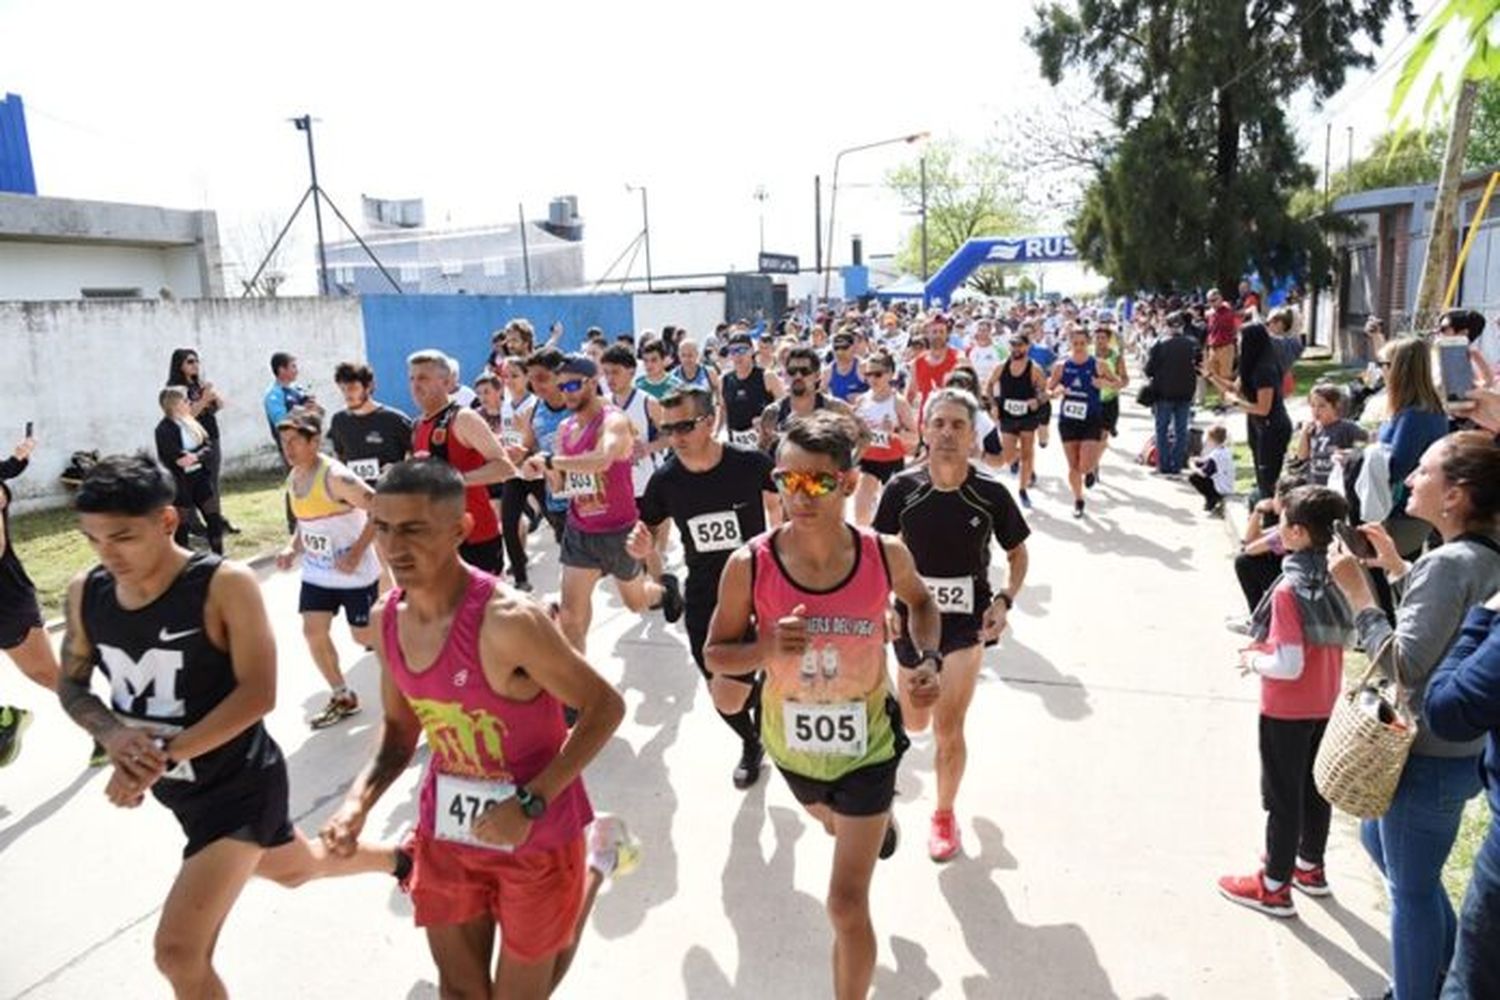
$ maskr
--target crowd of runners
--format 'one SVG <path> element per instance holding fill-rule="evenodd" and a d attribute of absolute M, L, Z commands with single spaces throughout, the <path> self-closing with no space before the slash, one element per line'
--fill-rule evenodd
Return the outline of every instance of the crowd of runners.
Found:
<path fill-rule="evenodd" d="M 1085 519 L 1130 378 L 1126 355 L 1145 358 L 1175 310 L 1145 308 L 1124 324 L 1110 308 L 1079 309 L 1069 302 L 1040 305 L 977 303 L 947 311 L 873 308 L 764 324 L 724 324 L 700 341 L 675 328 L 611 338 L 594 329 L 568 354 L 556 326 L 543 344 L 523 318 L 495 333 L 487 366 L 465 386 L 456 360 L 430 349 L 407 358 L 410 415 L 376 401 L 371 368 L 350 361 L 333 372 L 345 406 L 334 413 L 300 386 L 295 356 L 275 354 L 264 409 L 284 463 L 289 540 L 276 565 L 302 574 L 298 606 L 308 653 L 330 690 L 311 727 L 333 727 L 363 708 L 346 681 L 331 628 L 337 615 L 380 665 L 382 721 L 372 757 L 328 822 L 306 836 L 290 824 L 287 764 L 262 721 L 275 702 L 275 642 L 253 573 L 217 556 L 226 527 L 217 503 L 213 388 L 190 380 L 163 391 L 157 456 L 107 456 L 83 477 L 74 505 L 99 565 L 71 582 L 60 664 L 46 638 L 34 590 L 7 537 L 0 560 L 1 647 L 97 741 L 113 803 L 136 807 L 148 792 L 177 816 L 187 843 L 156 932 L 156 963 L 179 997 L 226 996 L 211 961 L 220 926 L 252 874 L 292 886 L 314 878 L 376 872 L 400 881 L 427 936 L 444 997 L 548 996 L 566 973 L 597 892 L 649 854 L 620 816 L 595 816 L 582 777 L 624 716 L 623 699 L 587 660 L 594 594 L 606 577 L 629 612 L 684 623 L 689 653 L 733 739 L 724 750 L 734 788 L 755 786 L 768 760 L 835 842 L 828 892 L 834 996 L 867 996 L 877 960 L 869 890 L 878 862 L 896 853 L 900 836 L 891 809 L 908 734 L 932 728 L 937 778 L 926 853 L 941 863 L 963 852 L 956 815 L 966 761 L 965 720 L 985 647 L 997 643 L 1028 575 L 1026 512 L 1046 502 L 1035 484 L 1062 471 L 1069 515 Z M 361 840 L 370 809 L 407 767 L 424 735 L 430 750 L 415 829 L 397 844 Z M 556 600 L 535 600 L 529 566 L 551 544 L 562 570 Z M 0 708 L 0 766 L 17 756 L 29 712 Z M 210 553 L 187 547 L 192 518 L 202 517 Z M 0 477 L 19 475 L 34 444 L 25 440 Z M 1056 437 L 1065 462 L 1047 469 L 1039 457 Z M 102 698 L 89 684 L 98 670 L 109 690 Z"/>

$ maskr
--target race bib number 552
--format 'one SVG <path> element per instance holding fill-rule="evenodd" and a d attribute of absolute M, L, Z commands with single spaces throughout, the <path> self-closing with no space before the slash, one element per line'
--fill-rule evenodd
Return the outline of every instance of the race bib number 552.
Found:
<path fill-rule="evenodd" d="M 945 613 L 968 614 L 973 612 L 974 580 L 969 576 L 950 578 L 924 577 L 924 581 L 927 585 L 940 612 Z"/>
<path fill-rule="evenodd" d="M 464 778 L 438 773 L 436 783 L 435 834 L 438 839 L 494 850 L 509 850 L 509 846 L 501 846 L 480 841 L 473 833 L 473 824 L 486 810 L 507 800 L 515 795 L 514 785 L 498 782 Z"/>
<path fill-rule="evenodd" d="M 821 704 L 791 702 L 785 703 L 787 744 L 789 749 L 810 753 L 859 757 L 865 753 L 867 745 L 868 723 L 865 703 L 861 701 Z"/>

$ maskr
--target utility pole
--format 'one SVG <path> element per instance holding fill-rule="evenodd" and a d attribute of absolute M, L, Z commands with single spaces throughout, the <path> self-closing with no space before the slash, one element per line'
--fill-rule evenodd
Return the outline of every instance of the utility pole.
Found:
<path fill-rule="evenodd" d="M 763 185 L 758 185 L 752 196 L 759 204 L 759 252 L 764 254 L 764 205 L 768 198 L 768 193 Z"/>
<path fill-rule="evenodd" d="M 1441 308 L 1445 289 L 1449 281 L 1454 258 L 1459 188 L 1477 96 L 1478 83 L 1465 79 L 1458 94 L 1449 131 L 1429 232 L 1426 257 L 1411 320 L 1411 330 L 1420 332 L 1431 329 Z"/>
<path fill-rule="evenodd" d="M 1346 183 L 1348 192 L 1353 190 L 1353 172 L 1352 174 L 1354 131 L 1353 126 L 1347 126 L 1347 135 L 1346 172 Z"/>
<path fill-rule="evenodd" d="M 648 292 L 653 291 L 648 207 L 647 196 L 647 189 L 644 185 L 638 186 L 627 184 L 627 191 L 639 190 L 641 194 L 646 274 L 646 287 Z"/>
<path fill-rule="evenodd" d="M 320 295 L 328 296 L 328 273 L 323 226 L 321 215 L 321 191 L 317 177 L 313 138 L 312 119 L 310 113 L 293 120 L 297 130 L 305 131 L 311 178 L 310 188 L 312 193 L 319 259 Z"/>
<path fill-rule="evenodd" d="M 526 294 L 531 294 L 532 288 L 529 260 L 529 253 L 526 229 L 526 223 L 523 203 L 518 203 L 518 214 L 519 230 L 523 255 L 523 264 L 525 283 Z"/>
<path fill-rule="evenodd" d="M 926 161 L 925 155 L 919 160 L 920 176 L 920 202 L 921 278 L 925 284 L 929 276 L 928 212 L 927 207 L 927 180 Z"/>
<path fill-rule="evenodd" d="M 1326 125 L 1325 138 L 1325 153 L 1323 195 L 1323 209 L 1325 214 L 1329 211 L 1330 179 L 1331 135 L 1332 125 L 1331 121 Z"/>
<path fill-rule="evenodd" d="M 823 266 L 822 245 L 821 198 L 821 175 L 815 175 L 815 274 L 821 274 Z"/>

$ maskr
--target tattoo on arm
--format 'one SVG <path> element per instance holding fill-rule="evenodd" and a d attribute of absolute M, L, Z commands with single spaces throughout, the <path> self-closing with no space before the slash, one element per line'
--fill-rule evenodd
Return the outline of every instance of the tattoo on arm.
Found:
<path fill-rule="evenodd" d="M 58 688 L 59 699 L 63 708 L 76 723 L 98 740 L 121 725 L 104 702 L 90 692 L 89 685 L 93 670 L 92 658 L 78 648 L 76 625 L 70 607 L 65 603 L 65 636 L 62 645 L 62 668 Z"/>

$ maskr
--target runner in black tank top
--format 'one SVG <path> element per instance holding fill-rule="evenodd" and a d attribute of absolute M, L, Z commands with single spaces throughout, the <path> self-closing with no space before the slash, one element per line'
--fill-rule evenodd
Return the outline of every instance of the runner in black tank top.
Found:
<path fill-rule="evenodd" d="M 1011 334 L 1009 355 L 992 376 L 993 384 L 998 390 L 995 397 L 999 415 L 1002 447 L 1001 466 L 1010 465 L 1020 476 L 1019 498 L 1023 507 L 1032 508 L 1027 490 L 1035 481 L 1034 463 L 1036 432 L 1045 422 L 1042 408 L 1045 400 L 1046 373 L 1029 357 L 1029 344 L 1024 333 Z"/>
<path fill-rule="evenodd" d="M 721 382 L 726 414 L 726 423 L 732 443 L 754 445 L 755 438 L 743 436 L 756 433 L 756 420 L 773 398 L 766 384 L 764 370 L 756 366 L 743 378 L 732 371 L 722 377 Z"/>
<path fill-rule="evenodd" d="M 76 499 L 81 528 L 103 563 L 70 583 L 59 698 L 72 718 L 102 743 L 115 767 L 105 793 L 118 807 L 137 807 L 148 790 L 175 814 L 187 837 L 182 866 L 155 933 L 157 962 L 178 996 L 223 996 L 227 992 L 211 965 L 216 938 L 242 885 L 254 873 L 291 887 L 316 877 L 410 870 L 393 849 L 360 844 L 338 856 L 301 836 L 290 824 L 286 763 L 261 722 L 275 697 L 275 645 L 256 579 L 248 568 L 175 546 L 174 485 L 166 471 L 144 456 L 114 456 L 101 461 L 84 480 Z M 109 705 L 88 691 L 96 666 L 110 679 Z"/>

